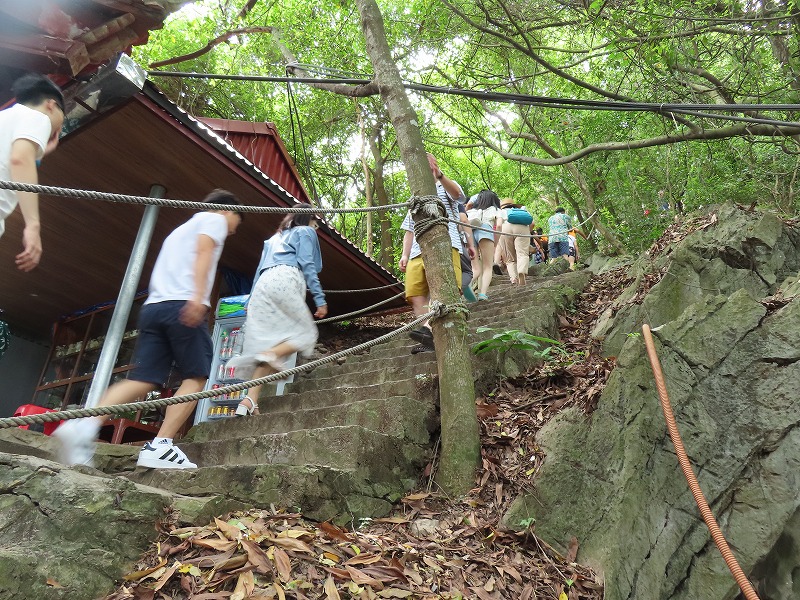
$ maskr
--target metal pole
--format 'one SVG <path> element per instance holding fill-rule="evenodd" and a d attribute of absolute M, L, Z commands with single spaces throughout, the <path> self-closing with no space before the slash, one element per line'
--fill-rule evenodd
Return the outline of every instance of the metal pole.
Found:
<path fill-rule="evenodd" d="M 159 206 L 148 205 L 145 209 L 113 313 L 89 391 L 85 407 L 90 408 L 97 406 L 109 383 L 139 283 L 158 215 Z M 163 198 L 166 190 L 162 185 L 152 185 L 149 196 L 155 198 Z"/>

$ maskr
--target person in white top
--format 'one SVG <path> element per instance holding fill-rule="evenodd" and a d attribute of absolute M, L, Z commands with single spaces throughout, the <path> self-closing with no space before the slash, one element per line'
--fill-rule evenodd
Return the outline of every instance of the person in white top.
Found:
<path fill-rule="evenodd" d="M 34 184 L 38 184 L 37 162 L 56 148 L 65 115 L 63 93 L 52 81 L 41 75 L 27 75 L 18 79 L 11 88 L 18 103 L 0 112 L 0 180 Z M 23 236 L 23 251 L 17 255 L 15 261 L 18 268 L 26 272 L 35 268 L 40 262 L 42 251 L 38 198 L 38 194 L 1 189 L 0 194 L 0 238 L 5 230 L 5 220 L 19 204 L 25 225 Z"/>
<path fill-rule="evenodd" d="M 213 346 L 206 321 L 217 264 L 227 237 L 235 232 L 241 222 L 241 213 L 229 210 L 213 210 L 199 213 L 177 228 L 165 239 L 151 275 L 148 298 L 140 312 L 138 326 L 140 332 L 133 358 L 134 367 L 125 379 L 109 387 L 98 406 L 106 406 L 129 403 L 164 385 L 174 362 L 182 381 L 176 396 L 202 391 L 208 378 L 212 360 Z M 148 468 L 186 469 L 197 467 L 171 442 L 195 408 L 196 401 L 169 406 L 155 440 L 144 444 L 136 465 Z M 63 443 L 59 458 L 66 464 L 91 464 L 100 427 L 108 416 L 66 421 L 52 434 Z M 233 193 L 216 189 L 203 200 L 207 203 L 225 205 L 240 205 Z"/>
<path fill-rule="evenodd" d="M 473 261 L 472 267 L 478 281 L 478 300 L 488 300 L 487 292 L 492 280 L 495 246 L 498 241 L 499 235 L 495 232 L 502 223 L 502 212 L 500 208 L 500 200 L 496 193 L 485 188 L 477 195 L 472 208 L 468 209 L 467 216 L 470 226 L 482 228 L 473 230 L 473 235 L 478 252 Z"/>

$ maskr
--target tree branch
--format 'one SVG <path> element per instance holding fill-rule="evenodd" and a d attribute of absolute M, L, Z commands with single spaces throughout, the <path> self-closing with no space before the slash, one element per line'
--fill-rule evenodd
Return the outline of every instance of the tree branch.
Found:
<path fill-rule="evenodd" d="M 256 33 L 272 33 L 274 28 L 267 26 L 262 27 L 249 27 L 231 30 L 224 33 L 208 42 L 205 47 L 190 53 L 164 60 L 151 63 L 149 68 L 155 68 L 182 62 L 196 58 L 207 53 L 220 44 L 237 35 Z"/>

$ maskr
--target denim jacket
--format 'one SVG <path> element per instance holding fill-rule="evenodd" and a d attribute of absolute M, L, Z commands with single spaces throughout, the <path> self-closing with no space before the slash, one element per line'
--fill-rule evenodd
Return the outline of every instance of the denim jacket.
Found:
<path fill-rule="evenodd" d="M 264 242 L 264 249 L 256 273 L 256 282 L 265 269 L 279 265 L 288 265 L 298 268 L 303 274 L 307 287 L 311 294 L 317 307 L 326 305 L 326 300 L 319 281 L 318 274 L 322 269 L 321 252 L 316 232 L 311 226 L 297 226 L 279 233 Z"/>

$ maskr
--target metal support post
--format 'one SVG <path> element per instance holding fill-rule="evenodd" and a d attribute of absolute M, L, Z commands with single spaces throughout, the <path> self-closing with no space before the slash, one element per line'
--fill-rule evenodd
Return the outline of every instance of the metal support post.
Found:
<path fill-rule="evenodd" d="M 89 408 L 97 406 L 109 383 L 134 300 L 157 219 L 159 206 L 148 205 L 145 209 L 113 313 L 90 388 L 85 406 Z M 149 196 L 155 198 L 163 198 L 166 190 L 162 185 L 152 185 Z"/>

